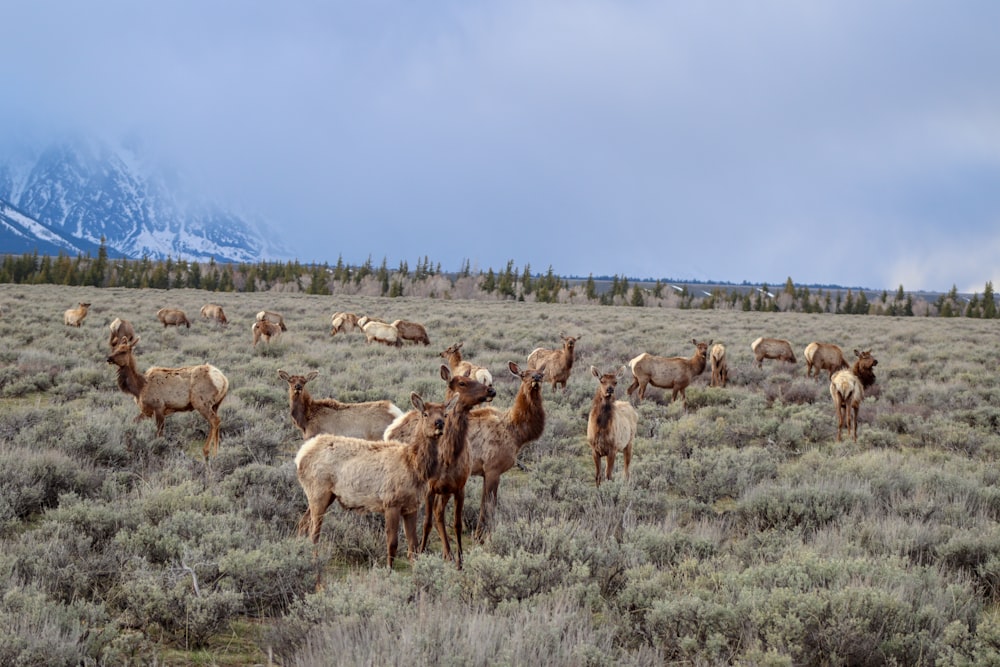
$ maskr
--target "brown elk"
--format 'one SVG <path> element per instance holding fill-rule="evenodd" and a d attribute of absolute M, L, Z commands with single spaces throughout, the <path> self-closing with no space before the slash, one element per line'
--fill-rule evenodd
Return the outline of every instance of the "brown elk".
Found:
<path fill-rule="evenodd" d="M 200 310 L 200 313 L 203 319 L 214 320 L 220 325 L 228 325 L 228 320 L 221 305 L 208 303 L 203 305 Z"/>
<path fill-rule="evenodd" d="M 281 336 L 283 330 L 280 325 L 265 319 L 257 319 L 252 326 L 253 347 L 256 348 L 257 344 L 262 340 L 268 344 L 277 339 Z"/>
<path fill-rule="evenodd" d="M 220 421 L 218 410 L 228 391 L 229 383 L 225 375 L 214 366 L 207 364 L 177 368 L 151 367 L 141 374 L 138 370 L 133 351 L 140 339 L 137 335 L 133 340 L 122 339 L 107 358 L 108 363 L 118 366 L 118 386 L 124 392 L 133 395 L 140 411 L 136 421 L 146 417 L 155 417 L 158 438 L 163 436 L 165 417 L 176 412 L 197 411 L 210 423 L 210 430 L 203 448 L 203 455 L 207 461 L 210 451 L 218 452 Z"/>
<path fill-rule="evenodd" d="M 360 327 L 358 323 L 359 319 L 355 313 L 347 312 L 336 312 L 331 317 L 331 327 L 330 336 L 334 336 L 338 333 L 344 333 L 350 331 L 356 330 L 360 331 Z"/>
<path fill-rule="evenodd" d="M 819 377 L 820 371 L 827 370 L 830 381 L 835 372 L 847 368 L 848 364 L 845 359 L 841 348 L 834 343 L 812 342 L 805 347 L 803 355 L 807 366 L 807 377 Z"/>
<path fill-rule="evenodd" d="M 115 318 L 109 326 L 110 334 L 109 344 L 112 349 L 122 340 L 133 340 L 136 336 L 133 325 L 127 320 L 119 318 Z"/>
<path fill-rule="evenodd" d="M 626 391 L 630 397 L 638 388 L 637 402 L 641 402 L 644 398 L 647 385 L 672 390 L 671 402 L 675 400 L 680 393 L 686 410 L 686 389 L 694 378 L 704 372 L 707 364 L 708 349 L 713 341 L 703 342 L 691 339 L 696 348 L 692 357 L 661 357 L 644 353 L 632 359 L 628 364 L 633 374 L 633 381 Z"/>
<path fill-rule="evenodd" d="M 841 441 L 842 431 L 845 427 L 854 440 L 857 441 L 858 416 L 860 405 L 864 397 L 864 390 L 874 384 L 875 380 L 873 369 L 877 362 L 871 354 L 871 350 L 861 351 L 855 350 L 856 360 L 851 367 L 836 371 L 831 375 L 830 392 L 833 399 L 838 419 L 838 427 L 837 442 Z"/>
<path fill-rule="evenodd" d="M 710 350 L 710 361 L 712 376 L 710 385 L 714 387 L 725 387 L 728 380 L 728 367 L 726 355 L 726 349 L 724 345 L 720 343 L 715 343 Z"/>
<path fill-rule="evenodd" d="M 790 363 L 796 363 L 796 359 L 789 341 L 775 338 L 759 337 L 750 344 L 755 358 L 755 362 L 758 368 L 762 368 L 762 363 L 764 359 L 771 359 L 778 360 Z"/>
<path fill-rule="evenodd" d="M 602 478 L 601 459 L 606 458 L 605 474 L 606 480 L 611 480 L 617 452 L 622 452 L 624 461 L 624 478 L 628 480 L 634 439 L 637 431 L 638 413 L 629 402 L 615 399 L 617 383 L 626 370 L 623 366 L 613 373 L 602 373 L 595 367 L 591 365 L 591 373 L 598 379 L 598 385 L 593 398 L 588 420 L 587 433 L 588 442 L 591 448 L 595 469 L 595 482 L 599 488 Z"/>
<path fill-rule="evenodd" d="M 64 325 L 79 327 L 81 326 L 89 311 L 90 303 L 79 302 L 78 307 L 66 310 L 64 313 Z"/>
<path fill-rule="evenodd" d="M 322 433 L 327 433 L 370 440 L 379 440 L 389 425 L 404 412 L 390 401 L 385 400 L 355 403 L 344 403 L 332 398 L 313 399 L 305 385 L 318 376 L 318 371 L 311 371 L 305 375 L 291 375 L 279 369 L 278 376 L 288 383 L 290 412 L 292 421 L 306 439 Z"/>
<path fill-rule="evenodd" d="M 391 323 L 391 326 L 395 328 L 401 341 L 410 341 L 416 343 L 421 343 L 426 346 L 430 345 L 430 340 L 425 327 L 420 323 L 408 320 L 398 319 Z"/>
<path fill-rule="evenodd" d="M 187 328 L 190 328 L 190 323 L 185 314 L 182 310 L 173 308 L 162 308 L 155 313 L 157 318 L 163 325 L 165 329 L 168 326 L 178 326 L 183 325 Z"/>
<path fill-rule="evenodd" d="M 448 405 L 425 402 L 415 391 L 411 396 L 411 402 L 419 415 L 417 434 L 412 443 L 393 441 L 374 441 L 329 434 L 320 434 L 304 442 L 295 458 L 298 480 L 308 500 L 308 510 L 299 525 L 299 533 L 307 531 L 313 543 L 318 542 L 324 514 L 335 499 L 346 510 L 362 510 L 384 514 L 388 568 L 392 568 L 398 545 L 398 528 L 402 520 L 410 560 L 414 557 L 419 546 L 416 525 L 418 511 L 426 496 L 429 479 L 436 474 L 439 466 L 438 443 L 445 432 L 448 414 L 459 400 L 456 396 Z"/>
<path fill-rule="evenodd" d="M 282 332 L 287 331 L 287 327 L 281 314 L 272 311 L 262 310 L 257 313 L 255 317 L 256 321 L 267 321 L 278 325 Z"/>
<path fill-rule="evenodd" d="M 551 384 L 554 392 L 560 383 L 565 393 L 567 382 L 575 359 L 575 344 L 582 336 L 569 336 L 559 333 L 563 343 L 563 347 L 559 349 L 548 349 L 540 347 L 534 349 L 527 357 L 528 367 L 545 371 L 546 378 Z"/>
<path fill-rule="evenodd" d="M 460 342 L 450 346 L 440 353 L 440 356 L 446 360 L 453 375 L 469 375 L 478 381 L 493 387 L 493 378 L 491 372 L 484 367 L 476 365 L 462 358 L 461 348 L 464 343 Z"/>

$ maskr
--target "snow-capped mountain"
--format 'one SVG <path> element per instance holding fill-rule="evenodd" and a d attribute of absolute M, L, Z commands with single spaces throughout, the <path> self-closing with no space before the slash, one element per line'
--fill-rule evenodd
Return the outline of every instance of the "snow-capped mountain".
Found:
<path fill-rule="evenodd" d="M 103 238 L 111 256 L 163 258 L 169 255 L 187 260 L 253 262 L 286 254 L 251 222 L 217 205 L 185 194 L 177 178 L 149 165 L 131 150 L 85 139 L 52 144 L 29 159 L 7 160 L 0 154 L 0 252 L 31 252 L 36 246 L 40 254 L 94 252 Z"/>

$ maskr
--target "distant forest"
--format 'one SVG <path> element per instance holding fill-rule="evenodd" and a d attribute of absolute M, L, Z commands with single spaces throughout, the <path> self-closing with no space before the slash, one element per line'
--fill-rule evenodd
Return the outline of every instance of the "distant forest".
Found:
<path fill-rule="evenodd" d="M 147 289 L 196 289 L 219 292 L 299 292 L 318 295 L 352 295 L 454 299 L 531 301 L 543 303 L 578 303 L 611 306 L 903 316 L 998 318 L 998 309 L 992 282 L 986 282 L 982 294 L 960 295 L 955 286 L 948 292 L 934 295 L 908 293 L 901 284 L 895 291 L 797 285 L 790 276 L 783 286 L 640 279 L 617 276 L 570 278 L 557 276 L 550 265 L 545 273 L 534 272 L 529 264 L 519 267 L 511 259 L 504 268 L 473 271 L 467 259 L 459 272 L 442 272 L 441 265 L 424 256 L 412 269 L 405 260 L 390 269 L 385 258 L 377 267 L 370 258 L 361 265 L 349 265 L 340 257 L 335 265 L 286 261 L 243 263 L 192 262 L 181 259 L 110 259 L 102 243 L 95 259 L 89 254 L 74 257 L 61 253 L 55 257 L 33 253 L 4 256 L 0 268 L 0 283 L 50 284 Z"/>

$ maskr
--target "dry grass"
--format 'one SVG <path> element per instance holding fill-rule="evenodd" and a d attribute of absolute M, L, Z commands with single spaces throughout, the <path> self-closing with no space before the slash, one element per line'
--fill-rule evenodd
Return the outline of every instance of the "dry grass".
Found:
<path fill-rule="evenodd" d="M 997 323 L 985 320 L 759 313 L 375 297 L 321 297 L 290 293 L 221 293 L 0 285 L 0 573 L 0 661 L 49 664 L 200 661 L 224 664 L 256 645 L 255 661 L 298 664 L 430 662 L 438 651 L 456 664 L 525 663 L 544 657 L 552 664 L 810 664 L 957 664 L 996 660 L 1000 630 L 992 612 L 1000 595 L 1000 503 L 995 462 L 1000 451 L 1000 368 L 992 348 Z M 469 545 L 462 573 L 441 562 L 436 539 L 429 554 L 386 573 L 380 518 L 330 509 L 316 556 L 294 529 L 305 502 L 291 463 L 300 441 L 289 417 L 286 386 L 276 373 L 318 370 L 311 393 L 347 401 L 388 399 L 405 408 L 411 391 L 440 398 L 440 350 L 464 340 L 463 357 L 493 370 L 500 408 L 509 406 L 518 385 L 503 368 L 539 346 L 558 347 L 560 330 L 583 334 L 566 393 L 545 389 L 545 434 L 522 451 L 521 464 L 501 479 L 495 531 L 484 545 Z M 692 337 L 726 344 L 730 386 L 710 389 L 707 371 L 688 388 L 688 411 L 652 387 L 640 409 L 631 480 L 594 485 L 585 424 L 595 381 L 585 369 L 621 365 L 638 354 L 688 355 Z M 140 336 L 139 367 L 212 363 L 229 377 L 218 457 L 206 464 L 199 457 L 208 426 L 195 412 L 168 416 L 163 439 L 150 420 L 133 423 L 138 407 L 117 388 L 108 355 L 108 325 L 116 316 L 131 320 Z M 835 443 L 836 419 L 825 380 L 807 380 L 801 350 L 814 339 L 874 352 L 878 384 L 861 406 L 858 442 Z M 329 336 L 330 314 L 341 310 L 424 323 L 433 344 L 396 349 L 366 344 L 360 332 Z M 748 344 L 760 335 L 788 338 L 800 360 L 797 365 L 767 362 L 757 370 Z M 289 329 L 276 343 L 251 347 L 253 314 L 266 308 L 282 313 Z M 165 305 L 187 311 L 192 329 L 162 328 L 154 314 Z M 94 304 L 81 329 L 63 326 L 61 313 L 81 300 Z M 478 515 L 481 478 L 470 479 L 464 517 L 469 533 Z M 199 318 L 206 302 L 220 303 L 231 321 L 226 329 Z"/>

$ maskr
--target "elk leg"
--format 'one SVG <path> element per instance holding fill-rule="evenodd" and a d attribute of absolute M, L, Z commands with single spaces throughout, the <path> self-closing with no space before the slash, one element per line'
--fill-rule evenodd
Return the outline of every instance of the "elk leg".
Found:
<path fill-rule="evenodd" d="M 600 455 L 595 452 L 593 454 L 593 459 L 595 467 L 595 484 L 599 487 L 601 483 L 601 468 Z"/>
<path fill-rule="evenodd" d="M 385 522 L 387 553 L 387 566 L 392 569 L 398 546 L 398 530 L 401 516 L 399 508 L 388 508 L 385 513 Z"/>
<path fill-rule="evenodd" d="M 623 452 L 624 464 L 624 469 L 623 473 L 626 480 L 630 479 L 630 471 L 629 473 L 631 459 L 632 455 L 632 442 L 630 442 L 625 448 Z"/>
<path fill-rule="evenodd" d="M 606 473 L 606 479 L 610 481 L 612 479 L 612 475 L 616 456 L 616 452 L 613 448 L 607 456 Z"/>
<path fill-rule="evenodd" d="M 492 524 L 494 511 L 497 500 L 497 492 L 499 481 L 499 476 L 489 473 L 484 476 L 483 489 L 481 501 L 480 516 L 474 536 L 477 541 L 481 542 L 485 533 L 492 529 Z"/>
<path fill-rule="evenodd" d="M 454 527 L 457 545 L 457 560 L 456 558 L 457 569 L 462 569 L 463 561 L 463 550 L 462 541 L 463 523 L 462 519 L 464 510 L 464 487 L 454 494 L 455 502 Z"/>
<path fill-rule="evenodd" d="M 449 495 L 440 493 L 437 497 L 433 507 L 434 523 L 442 543 L 443 556 L 447 561 L 452 559 L 450 544 L 444 519 Z"/>
<path fill-rule="evenodd" d="M 411 563 L 416 556 L 417 540 L 417 531 L 416 526 L 417 516 L 416 511 L 403 516 L 403 523 L 404 533 L 407 541 L 408 549 L 408 559 Z"/>
<path fill-rule="evenodd" d="M 420 552 L 423 552 L 426 548 L 429 538 L 432 520 L 432 512 L 435 500 L 435 496 L 432 492 L 428 492 L 425 501 L 425 510 L 421 542 L 420 547 Z"/>

